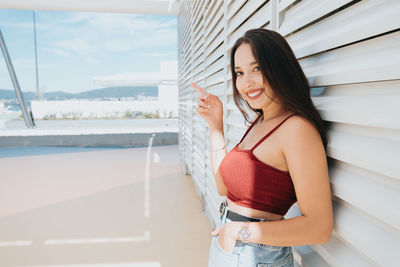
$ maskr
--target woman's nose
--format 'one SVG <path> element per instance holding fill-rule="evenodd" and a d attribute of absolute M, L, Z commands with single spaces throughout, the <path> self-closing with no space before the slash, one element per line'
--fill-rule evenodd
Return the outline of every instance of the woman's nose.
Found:
<path fill-rule="evenodd" d="M 243 77 L 242 81 L 243 83 L 242 85 L 244 89 L 251 88 L 254 84 L 254 80 L 252 76 L 248 74 L 244 74 Z"/>

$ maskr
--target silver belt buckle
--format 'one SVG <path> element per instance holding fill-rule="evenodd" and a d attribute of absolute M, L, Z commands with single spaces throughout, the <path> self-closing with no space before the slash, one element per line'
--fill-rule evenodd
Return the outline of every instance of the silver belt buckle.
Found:
<path fill-rule="evenodd" d="M 226 201 L 224 201 L 220 204 L 219 213 L 220 211 L 220 216 L 223 216 L 224 212 L 225 214 L 225 210 L 227 206 L 227 205 Z"/>

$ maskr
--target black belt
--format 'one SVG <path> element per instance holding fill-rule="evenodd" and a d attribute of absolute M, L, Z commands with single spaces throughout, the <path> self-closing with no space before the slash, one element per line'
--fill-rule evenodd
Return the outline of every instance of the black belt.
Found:
<path fill-rule="evenodd" d="M 226 210 L 226 219 L 227 218 L 232 221 L 239 221 L 243 222 L 247 221 L 252 222 L 258 222 L 263 221 L 263 219 L 253 218 L 241 215 L 237 213 L 230 210 L 227 210 L 225 209 L 227 208 L 227 204 L 226 202 L 222 202 L 220 206 L 220 212 L 221 216 L 223 216 Z"/>
<path fill-rule="evenodd" d="M 227 218 L 232 221 L 239 221 L 243 222 L 247 221 L 252 222 L 260 222 L 261 220 L 262 219 L 253 218 L 244 216 L 234 212 L 230 210 L 227 210 L 227 213 L 226 218 Z"/>

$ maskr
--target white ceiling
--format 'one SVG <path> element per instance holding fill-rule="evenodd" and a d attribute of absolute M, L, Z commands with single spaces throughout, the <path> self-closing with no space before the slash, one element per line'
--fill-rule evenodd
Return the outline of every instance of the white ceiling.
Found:
<path fill-rule="evenodd" d="M 74 11 L 97 12 L 133 13 L 138 14 L 155 14 L 178 15 L 180 4 L 180 0 L 0 0 L 0 9 L 17 9 L 40 10 L 55 10 Z"/>

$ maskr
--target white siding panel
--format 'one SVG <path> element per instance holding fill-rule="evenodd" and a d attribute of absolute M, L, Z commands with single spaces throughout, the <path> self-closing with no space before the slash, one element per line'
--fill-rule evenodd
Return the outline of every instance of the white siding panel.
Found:
<path fill-rule="evenodd" d="M 351 134 L 347 132 L 343 132 L 334 129 L 330 131 L 330 142 L 328 148 L 328 155 L 339 160 L 350 163 L 356 166 L 400 180 L 400 166 L 399 162 L 400 156 L 400 142 L 396 141 L 388 140 L 366 136 Z"/>
<path fill-rule="evenodd" d="M 386 80 L 396 79 L 400 77 L 400 32 L 393 33 L 374 38 L 363 42 L 351 45 L 311 57 L 304 59 L 300 61 L 304 71 L 309 79 L 311 86 L 319 86 L 363 82 Z"/>
<path fill-rule="evenodd" d="M 224 46 L 220 45 L 206 57 L 206 62 L 205 62 L 207 66 L 211 64 L 211 63 L 215 61 L 219 58 L 222 58 L 223 54 L 223 47 Z"/>
<path fill-rule="evenodd" d="M 209 7 L 211 8 L 207 9 L 205 17 L 205 24 L 206 32 L 208 32 L 214 28 L 214 27 L 219 26 L 217 23 L 221 18 L 223 12 L 222 5 L 223 7 L 222 1 L 218 0 L 214 0 L 216 1 L 210 1 L 214 3 Z"/>
<path fill-rule="evenodd" d="M 206 74 L 207 77 L 210 76 L 210 75 L 222 70 L 223 68 L 223 59 L 221 56 L 221 58 L 215 61 L 208 66 L 207 65 Z"/>
<path fill-rule="evenodd" d="M 215 0 L 195 1 L 183 0 L 178 18 L 179 120 L 179 145 L 184 172 L 191 174 L 205 212 L 214 228 L 218 223 L 218 205 L 224 198 L 218 195 L 211 170 L 209 150 L 209 133 L 206 123 L 196 114 L 197 94 L 188 84 L 196 82 L 210 93 L 217 95 L 224 104 L 224 118 L 225 140 L 229 151 L 239 142 L 248 127 L 233 100 L 229 60 L 229 53 L 235 41 L 249 29 L 260 27 L 276 30 L 285 36 L 299 60 L 310 84 L 314 102 L 322 117 L 327 123 L 329 133 L 328 156 L 335 224 L 331 240 L 326 244 L 293 247 L 296 265 L 321 267 L 328 266 L 399 266 L 400 230 L 400 147 L 400 17 L 400 0 L 365 0 L 361 1 L 341 0 L 315 0 L 225 1 Z M 302 215 L 296 203 L 285 217 L 289 218 Z"/>
<path fill-rule="evenodd" d="M 224 39 L 224 36 L 222 34 L 222 29 L 221 27 L 221 32 L 218 32 L 214 39 L 213 39 L 208 43 L 206 43 L 206 54 L 211 54 L 216 48 L 220 46 Z"/>
<path fill-rule="evenodd" d="M 266 2 L 263 0 L 252 0 L 254 1 L 249 1 L 236 13 L 234 17 L 233 16 L 229 22 L 229 24 L 227 34 L 229 34 L 234 31 L 237 27 L 243 23 L 243 21 L 250 17 L 251 13 L 253 13 L 258 8 Z"/>
<path fill-rule="evenodd" d="M 287 39 L 297 57 L 303 57 L 347 44 L 387 32 L 400 28 L 400 18 L 397 11 L 400 10 L 400 1 L 394 0 L 389 1 L 369 0 L 364 0 L 325 19 L 299 32 L 288 37 Z"/>
<path fill-rule="evenodd" d="M 300 1 L 298 0 L 280 0 L 278 4 L 278 12 L 280 12 L 284 10 L 297 1 Z"/>
<path fill-rule="evenodd" d="M 214 85 L 219 84 L 224 82 L 224 76 L 222 75 L 222 71 L 219 71 L 213 74 L 208 77 L 207 78 L 206 83 L 206 87 L 208 87 Z"/>
<path fill-rule="evenodd" d="M 292 8 L 287 10 L 283 15 L 284 19 L 282 23 L 279 28 L 279 32 L 284 36 L 298 29 L 303 27 L 308 24 L 337 9 L 351 2 L 351 0 L 338 0 L 334 1 L 328 0 L 308 0 L 306 1 L 301 1 Z"/>
<path fill-rule="evenodd" d="M 314 101 L 320 112 L 324 120 L 328 121 L 346 123 L 369 126 L 388 128 L 400 130 L 400 118 L 397 120 L 392 118 L 390 114 L 400 114 L 400 95 L 356 95 L 354 96 L 331 96 L 315 97 Z M 375 109 L 370 109 L 372 105 Z"/>
<path fill-rule="evenodd" d="M 208 92 L 217 96 L 222 97 L 223 93 L 224 93 L 225 89 L 222 83 L 214 85 L 211 86 L 208 86 L 207 89 Z"/>
<path fill-rule="evenodd" d="M 229 21 L 241 8 L 247 1 L 248 0 L 237 0 L 233 1 L 230 1 L 230 2 L 227 7 L 227 16 L 226 20 Z"/>
<path fill-rule="evenodd" d="M 343 202 L 339 204 L 335 201 L 334 208 L 336 221 L 335 232 L 343 239 L 361 252 L 362 251 L 369 258 L 381 266 L 397 266 L 400 259 L 400 255 L 397 250 L 400 246 L 400 236 L 389 229 L 384 227 L 378 222 L 376 222 L 366 214 L 361 212 L 349 205 Z M 384 246 L 384 249 L 376 249 L 382 246 Z"/>
<path fill-rule="evenodd" d="M 244 23 L 229 36 L 228 37 L 228 41 L 227 48 L 228 50 L 232 48 L 237 39 L 241 37 L 247 30 L 255 28 L 261 27 L 266 24 L 269 20 L 271 16 L 270 2 L 268 2 L 260 9 L 253 15 L 249 18 L 244 18 L 242 19 L 247 19 Z"/>
<path fill-rule="evenodd" d="M 397 231 L 400 231 L 400 217 L 395 214 L 399 212 L 392 207 L 400 207 L 400 194 L 398 194 L 398 189 L 390 179 L 379 174 L 373 173 L 361 168 L 358 168 L 342 161 L 335 161 L 335 168 L 331 168 L 330 173 L 332 188 L 335 196 L 357 208 L 367 213 L 372 215 L 383 222 L 387 222 L 388 225 Z M 358 186 L 362 183 L 362 187 Z"/>
<path fill-rule="evenodd" d="M 326 244 L 319 246 L 312 246 L 310 247 L 323 256 L 329 264 L 328 266 L 355 267 L 353 266 L 372 267 L 379 266 L 379 265 L 360 253 L 360 251 L 352 247 L 342 240 L 335 235 L 333 235 L 330 242 Z M 321 266 L 318 264 L 314 264 L 311 266 Z"/>

